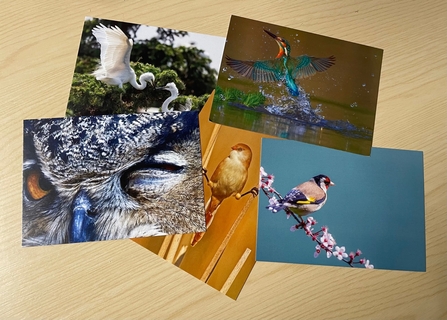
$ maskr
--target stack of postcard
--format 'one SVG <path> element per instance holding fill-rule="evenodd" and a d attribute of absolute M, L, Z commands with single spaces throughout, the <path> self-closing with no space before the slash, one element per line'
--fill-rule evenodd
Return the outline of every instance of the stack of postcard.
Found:
<path fill-rule="evenodd" d="M 235 300 L 239 295 L 256 261 L 295 263 L 369 269 L 425 271 L 424 177 L 422 152 L 376 148 L 372 147 L 383 50 L 263 22 L 232 16 L 226 38 L 89 17 L 85 20 L 65 118 L 24 120 L 23 199 L 22 245 L 33 246 L 129 238 Z"/>

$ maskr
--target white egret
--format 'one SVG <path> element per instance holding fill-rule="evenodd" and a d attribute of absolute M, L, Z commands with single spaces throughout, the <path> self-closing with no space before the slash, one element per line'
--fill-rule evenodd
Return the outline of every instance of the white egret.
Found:
<path fill-rule="evenodd" d="M 171 82 L 162 87 L 158 87 L 155 89 L 161 89 L 169 91 L 171 94 L 171 96 L 169 97 L 163 102 L 161 112 L 173 111 L 173 108 L 169 109 L 168 108 L 169 103 L 176 99 L 178 96 L 178 90 L 176 86 L 173 82 Z"/>
<path fill-rule="evenodd" d="M 171 82 L 162 87 L 158 87 L 155 89 L 170 91 L 171 95 L 164 101 L 161 108 L 161 112 L 168 112 L 173 111 L 173 108 L 168 109 L 168 107 L 169 103 L 176 99 L 178 96 L 178 90 L 176 86 L 173 82 Z M 144 113 L 151 113 L 160 112 L 160 108 L 149 107 L 151 108 L 138 108 L 137 112 Z"/>
<path fill-rule="evenodd" d="M 92 73 L 96 78 L 96 79 L 110 85 L 116 85 L 122 88 L 124 84 L 128 82 L 135 88 L 139 90 L 142 90 L 146 88 L 148 81 L 152 86 L 155 79 L 154 75 L 150 72 L 142 74 L 139 78 L 140 84 L 137 81 L 135 72 L 130 66 L 130 55 L 133 45 L 132 39 L 129 39 L 119 27 L 115 26 L 108 28 L 102 24 L 93 28 L 92 33 L 100 45 L 100 64 L 97 70 Z"/>

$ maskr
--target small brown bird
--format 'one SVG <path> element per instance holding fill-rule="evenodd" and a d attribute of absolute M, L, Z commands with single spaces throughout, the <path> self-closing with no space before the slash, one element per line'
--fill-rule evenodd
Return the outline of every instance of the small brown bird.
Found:
<path fill-rule="evenodd" d="M 301 217 L 312 213 L 321 209 L 327 201 L 327 191 L 329 187 L 335 185 L 328 176 L 320 174 L 301 184 L 295 187 L 290 191 L 286 195 L 284 198 L 279 200 L 276 204 L 271 204 L 266 208 L 275 213 L 281 210 L 285 210 L 287 208 Z"/>
<path fill-rule="evenodd" d="M 244 187 L 248 177 L 248 169 L 250 165 L 252 157 L 252 152 L 249 146 L 242 143 L 238 143 L 231 148 L 232 150 L 227 158 L 221 161 L 208 181 L 212 194 L 206 205 L 205 214 L 206 227 L 208 228 L 212 222 L 216 211 L 224 199 L 233 196 L 238 200 L 242 197 L 241 192 Z M 196 233 L 193 238 L 191 243 L 193 247 L 204 235 L 203 231 L 202 233 Z"/>

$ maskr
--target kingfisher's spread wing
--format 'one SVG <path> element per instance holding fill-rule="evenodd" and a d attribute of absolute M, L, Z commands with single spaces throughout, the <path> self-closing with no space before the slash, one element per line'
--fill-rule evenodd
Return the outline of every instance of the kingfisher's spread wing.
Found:
<path fill-rule="evenodd" d="M 101 67 L 107 72 L 111 72 L 123 69 L 129 67 L 130 55 L 133 45 L 132 40 L 128 39 L 122 30 L 115 26 L 108 28 L 101 24 L 93 29 L 92 33 L 100 44 L 101 48 L 100 61 L 101 59 Z"/>
<path fill-rule="evenodd" d="M 281 80 L 281 75 L 284 67 L 283 66 L 282 60 L 278 59 L 276 60 L 254 61 L 245 61 L 233 59 L 226 55 L 226 64 L 229 66 L 239 74 L 256 82 L 275 82 Z"/>
<path fill-rule="evenodd" d="M 288 59 L 287 64 L 287 68 L 291 71 L 292 78 L 297 79 L 304 78 L 316 74 L 316 72 L 321 72 L 325 71 L 329 68 L 335 64 L 335 57 L 331 56 L 327 58 L 318 58 L 305 55 L 296 57 L 292 58 L 292 57 Z"/>

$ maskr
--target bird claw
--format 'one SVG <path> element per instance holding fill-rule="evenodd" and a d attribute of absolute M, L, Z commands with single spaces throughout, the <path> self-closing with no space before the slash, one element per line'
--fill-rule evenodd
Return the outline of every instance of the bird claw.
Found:
<path fill-rule="evenodd" d="M 207 176 L 207 169 L 203 167 L 202 168 L 202 174 L 205 178 L 208 184 L 210 183 L 210 181 L 208 177 Z"/>
<path fill-rule="evenodd" d="M 252 189 L 246 192 L 241 195 L 242 194 L 236 194 L 236 196 L 235 196 L 237 200 L 238 200 L 244 196 L 250 194 L 254 195 L 252 196 L 254 197 L 258 196 L 259 192 L 259 188 L 257 187 L 253 187 Z"/>
<path fill-rule="evenodd" d="M 249 191 L 253 196 L 254 197 L 258 196 L 259 192 L 259 188 L 258 187 L 254 187 Z"/>

